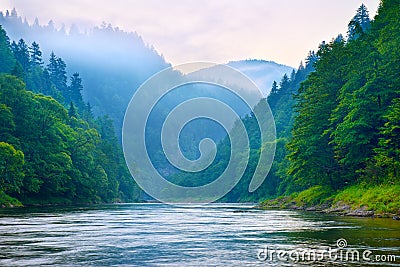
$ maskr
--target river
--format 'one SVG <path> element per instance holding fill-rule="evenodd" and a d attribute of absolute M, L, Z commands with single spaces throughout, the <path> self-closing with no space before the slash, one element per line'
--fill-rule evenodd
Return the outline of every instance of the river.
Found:
<path fill-rule="evenodd" d="M 113 204 L 83 207 L 53 207 L 10 209 L 0 209 L 0 266 L 7 266 L 248 266 L 297 266 L 301 263 L 310 266 L 400 266 L 400 222 L 389 219 L 378 219 L 343 217 L 306 212 L 252 209 L 250 204 L 213 204 L 205 206 L 187 205 L 178 207 L 161 204 Z"/>

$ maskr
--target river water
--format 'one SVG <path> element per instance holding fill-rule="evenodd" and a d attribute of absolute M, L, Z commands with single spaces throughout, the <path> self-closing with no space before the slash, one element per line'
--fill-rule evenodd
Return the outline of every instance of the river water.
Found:
<path fill-rule="evenodd" d="M 187 205 L 178 207 L 161 204 L 113 204 L 87 207 L 0 209 L 0 266 L 243 266 L 400 266 L 400 222 L 389 219 L 372 219 L 331 216 L 307 212 L 269 210 L 267 211 L 252 209 L 252 205 L 238 204 L 213 204 L 205 206 Z M 356 250 L 359 255 L 357 259 L 356 254 L 347 253 Z"/>

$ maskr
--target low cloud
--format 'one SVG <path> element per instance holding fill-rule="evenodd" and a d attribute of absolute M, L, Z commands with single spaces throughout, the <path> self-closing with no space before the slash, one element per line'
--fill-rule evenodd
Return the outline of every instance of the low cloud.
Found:
<path fill-rule="evenodd" d="M 319 43 L 324 40 L 328 41 L 338 33 L 346 34 L 347 24 L 361 3 L 357 0 L 342 0 L 338 1 L 318 0 L 301 1 L 279 0 L 239 0 L 235 1 L 227 0 L 188 0 L 184 1 L 176 0 L 163 1 L 157 0 L 106 1 L 76 0 L 67 1 L 55 0 L 51 1 L 35 0 L 6 0 L 0 4 L 0 10 L 16 8 L 20 15 L 27 18 L 32 23 L 35 17 L 39 18 L 41 24 L 46 24 L 52 18 L 56 26 L 77 24 L 81 30 L 99 25 L 104 21 L 127 31 L 137 31 L 147 43 L 151 44 L 173 64 L 196 60 L 205 60 L 217 62 L 226 62 L 230 60 L 249 58 L 258 58 L 276 61 L 287 65 L 296 66 L 306 55 L 309 49 L 316 49 Z M 375 15 L 379 0 L 366 0 L 364 2 L 370 10 L 371 15 Z"/>

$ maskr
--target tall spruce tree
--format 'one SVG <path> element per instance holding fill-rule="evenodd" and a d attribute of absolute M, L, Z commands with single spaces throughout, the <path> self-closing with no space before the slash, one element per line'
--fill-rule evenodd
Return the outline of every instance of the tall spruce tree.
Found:
<path fill-rule="evenodd" d="M 16 59 L 22 67 L 25 72 L 28 72 L 30 68 L 30 57 L 29 50 L 28 46 L 23 39 L 21 39 L 17 42 L 19 43 L 12 42 L 11 47 L 13 52 Z"/>
<path fill-rule="evenodd" d="M 68 89 L 67 100 L 74 102 L 80 110 L 83 110 L 84 106 L 84 104 L 81 93 L 83 89 L 82 80 L 79 75 L 79 73 L 74 73 L 71 78 L 71 81 L 69 87 L 68 85 Z"/>
<path fill-rule="evenodd" d="M 10 72 L 15 66 L 15 59 L 10 48 L 10 42 L 8 37 L 5 31 L 0 24 L 0 73 L 3 72 Z"/>
<path fill-rule="evenodd" d="M 369 13 L 366 6 L 363 3 L 357 10 L 356 14 L 351 20 L 348 25 L 348 39 L 350 40 L 354 40 L 358 38 L 364 33 L 369 30 L 371 22 L 369 17 Z"/>
<path fill-rule="evenodd" d="M 39 44 L 38 44 L 35 42 L 34 41 L 29 49 L 30 55 L 30 61 L 32 66 L 39 66 L 43 65 L 42 52 L 41 52 Z"/>

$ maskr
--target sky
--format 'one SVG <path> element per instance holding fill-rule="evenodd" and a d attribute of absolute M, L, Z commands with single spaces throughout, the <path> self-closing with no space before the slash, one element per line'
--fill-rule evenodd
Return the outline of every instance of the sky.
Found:
<path fill-rule="evenodd" d="M 329 41 L 340 33 L 346 34 L 348 23 L 361 3 L 365 4 L 373 18 L 379 5 L 379 0 L 251 0 L 96 0 L 0 0 L 0 11 L 15 8 L 20 16 L 27 18 L 32 24 L 36 16 L 41 24 L 47 24 L 49 20 L 53 20 L 56 26 L 76 24 L 81 31 L 96 26 L 100 26 L 103 21 L 128 32 L 135 31 L 149 44 L 154 46 L 157 51 L 164 56 L 167 61 L 175 65 L 193 61 L 208 61 L 218 63 L 251 58 L 269 60 L 296 68 L 306 56 L 309 50 L 316 50 L 321 41 Z"/>

